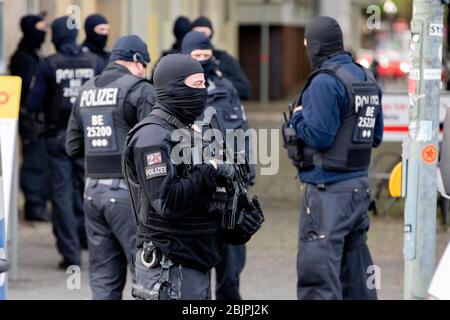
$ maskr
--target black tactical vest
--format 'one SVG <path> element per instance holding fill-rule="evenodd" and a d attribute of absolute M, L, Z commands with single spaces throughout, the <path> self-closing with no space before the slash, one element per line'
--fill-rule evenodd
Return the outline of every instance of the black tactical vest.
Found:
<path fill-rule="evenodd" d="M 335 138 L 333 145 L 328 149 L 324 151 L 318 151 L 306 146 L 304 148 L 304 158 L 306 162 L 304 167 L 321 166 L 326 170 L 348 172 L 368 169 L 370 162 L 375 130 L 377 115 L 382 112 L 381 105 L 379 99 L 379 90 L 376 81 L 371 73 L 366 69 L 360 66 L 366 76 L 366 80 L 362 81 L 357 78 L 350 72 L 340 65 L 325 66 L 311 74 L 308 79 L 299 101 L 299 105 L 303 104 L 301 102 L 303 94 L 311 83 L 315 76 L 322 73 L 326 73 L 335 77 L 343 83 L 346 89 L 349 102 L 348 112 L 341 120 L 341 125 Z"/>
<path fill-rule="evenodd" d="M 97 87 L 95 83 L 97 78 L 90 80 L 83 87 L 78 102 L 78 106 L 83 125 L 85 142 L 85 157 L 86 167 L 85 169 L 87 177 L 103 179 L 108 178 L 119 178 L 123 177 L 121 166 L 121 158 L 127 134 L 132 127 L 127 122 L 124 115 L 124 104 L 127 96 L 131 88 L 141 81 L 146 80 L 129 74 L 125 74 L 104 87 Z"/>
<path fill-rule="evenodd" d="M 96 75 L 95 62 L 98 58 L 91 53 L 82 53 L 82 55 L 70 57 L 59 54 L 55 54 L 47 59 L 55 75 L 56 85 L 52 92 L 50 99 L 44 110 L 46 124 L 49 130 L 65 130 L 71 113 L 72 107 L 75 102 L 81 88 L 85 83 Z"/>
<path fill-rule="evenodd" d="M 184 217 L 175 220 L 167 220 L 155 212 L 142 190 L 140 185 L 134 183 L 125 165 L 124 167 L 124 174 L 130 191 L 137 229 L 138 242 L 151 240 L 153 234 L 162 232 L 167 233 L 175 237 L 187 237 L 205 235 L 216 235 L 219 229 L 219 216 L 208 213 L 208 206 L 196 213 L 194 212 Z M 160 109 L 156 109 L 151 112 L 151 115 L 141 122 L 129 132 L 126 142 L 128 146 L 135 134 L 143 127 L 149 125 L 157 125 L 161 127 L 161 130 L 166 130 L 172 132 L 176 129 L 182 129 L 187 127 L 177 119 Z M 179 165 L 176 173 L 180 176 L 186 176 L 192 168 L 190 165 Z M 123 157 L 127 157 L 126 153 Z"/>

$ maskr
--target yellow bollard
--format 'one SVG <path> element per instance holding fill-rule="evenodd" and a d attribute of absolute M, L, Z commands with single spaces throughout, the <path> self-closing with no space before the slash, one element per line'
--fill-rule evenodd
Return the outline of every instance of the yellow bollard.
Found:
<path fill-rule="evenodd" d="M 402 196 L 402 162 L 401 162 L 396 165 L 392 171 L 390 176 L 388 185 L 389 191 L 390 196 L 394 198 L 398 198 Z"/>

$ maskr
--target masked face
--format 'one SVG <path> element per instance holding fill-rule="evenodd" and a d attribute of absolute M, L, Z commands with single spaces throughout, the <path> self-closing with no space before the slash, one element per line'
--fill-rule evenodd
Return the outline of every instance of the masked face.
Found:
<path fill-rule="evenodd" d="M 110 26 L 107 24 L 102 24 L 95 26 L 95 27 L 92 31 L 87 34 L 88 41 L 97 48 L 102 50 L 105 48 L 110 30 Z"/>
<path fill-rule="evenodd" d="M 86 20 L 85 24 L 86 38 L 85 44 L 90 50 L 95 52 L 99 52 L 103 51 L 107 43 L 108 37 L 110 31 L 110 27 L 106 18 L 101 15 L 94 14 L 94 15 L 89 16 Z"/>
<path fill-rule="evenodd" d="M 190 31 L 191 31 L 191 24 L 188 18 L 184 17 L 185 16 L 180 16 L 176 21 L 174 25 L 173 33 L 174 33 L 177 42 L 180 46 L 185 35 Z"/>
<path fill-rule="evenodd" d="M 307 41 L 306 51 L 308 59 L 310 63 L 313 68 L 317 68 L 320 67 L 321 63 L 324 58 L 326 58 L 326 55 L 322 55 L 321 52 L 320 44 L 316 41 L 310 40 L 312 41 Z"/>
<path fill-rule="evenodd" d="M 39 49 L 44 41 L 46 36 L 47 26 L 46 22 L 41 18 L 37 16 L 28 16 L 23 18 L 21 22 L 21 27 L 24 35 L 23 42 L 29 47 L 33 49 Z"/>
<path fill-rule="evenodd" d="M 207 77 L 210 72 L 212 67 L 212 61 L 213 51 L 210 49 L 202 50 L 198 49 L 191 52 L 191 57 L 198 61 L 202 65 L 204 72 Z"/>
<path fill-rule="evenodd" d="M 188 77 L 184 82 L 177 82 L 172 85 L 170 97 L 167 97 L 163 100 L 170 106 L 176 106 L 177 112 L 182 122 L 188 124 L 193 123 L 203 112 L 206 105 L 207 95 L 207 91 L 205 87 L 204 73 L 198 73 Z"/>
<path fill-rule="evenodd" d="M 305 42 L 307 55 L 311 64 L 314 68 L 318 68 L 328 59 L 334 55 L 339 53 L 344 52 L 343 37 L 341 29 L 337 21 L 329 17 L 318 17 L 308 25 L 305 31 Z"/>
<path fill-rule="evenodd" d="M 205 85 L 205 78 L 203 73 L 198 73 L 190 76 L 185 80 L 184 85 L 181 89 L 183 90 L 186 98 L 190 97 L 191 102 L 187 105 L 184 106 L 184 110 L 183 112 L 186 118 L 189 119 L 189 123 L 191 123 L 202 114 L 206 105 L 207 97 L 207 91 Z"/>
<path fill-rule="evenodd" d="M 156 69 L 154 78 L 157 95 L 158 104 L 166 110 L 177 117 L 181 121 L 186 124 L 192 124 L 203 112 L 206 105 L 207 95 L 207 91 L 205 87 L 205 81 L 202 67 L 198 62 L 188 56 L 182 55 L 168 55 L 159 62 Z"/>
<path fill-rule="evenodd" d="M 36 37 L 36 42 L 39 46 L 40 47 L 45 40 L 46 34 L 48 27 L 46 22 L 44 21 L 40 21 L 36 23 L 35 28 L 34 34 Z"/>

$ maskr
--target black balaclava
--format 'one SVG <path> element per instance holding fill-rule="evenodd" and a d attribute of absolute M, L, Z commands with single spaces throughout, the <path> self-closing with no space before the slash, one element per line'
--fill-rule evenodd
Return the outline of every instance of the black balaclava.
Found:
<path fill-rule="evenodd" d="M 70 20 L 69 22 L 69 17 L 65 16 L 55 19 L 51 25 L 52 35 L 52 41 L 55 47 L 58 52 L 65 51 L 69 51 L 73 53 L 79 52 L 79 48 L 76 44 L 76 40 L 78 33 L 76 26 L 72 26 Z"/>
<path fill-rule="evenodd" d="M 21 29 L 23 33 L 23 37 L 20 44 L 21 46 L 29 49 L 34 50 L 40 49 L 41 45 L 45 40 L 46 32 L 39 30 L 35 27 L 38 22 L 43 21 L 42 17 L 35 15 L 27 15 L 22 18 L 20 24 Z"/>
<path fill-rule="evenodd" d="M 185 36 L 182 42 L 181 51 L 182 54 L 190 55 L 192 51 L 199 50 L 212 50 L 213 48 L 210 40 L 204 33 L 192 31 Z M 212 68 L 213 64 L 212 58 L 204 61 L 199 61 L 203 68 L 205 75 L 208 76 Z"/>
<path fill-rule="evenodd" d="M 179 16 L 176 20 L 174 24 L 173 33 L 176 39 L 176 41 L 174 45 L 173 44 L 173 49 L 179 49 L 181 48 L 181 44 L 183 39 L 188 32 L 191 31 L 191 24 L 188 18 L 184 16 Z"/>
<path fill-rule="evenodd" d="M 86 39 L 83 44 L 85 46 L 92 52 L 101 53 L 103 52 L 107 42 L 109 36 L 99 34 L 94 31 L 95 27 L 102 24 L 108 24 L 107 20 L 103 15 L 93 14 L 88 17 L 85 22 Z"/>
<path fill-rule="evenodd" d="M 171 54 L 162 58 L 157 65 L 154 74 L 154 82 L 157 95 L 157 104 L 156 108 L 160 108 L 173 115 L 186 125 L 191 124 L 203 113 L 206 104 L 207 96 L 207 92 L 206 88 L 200 89 L 188 87 L 185 83 L 186 78 L 194 74 L 203 73 L 203 69 L 199 62 L 186 55 L 178 54 Z"/>
<path fill-rule="evenodd" d="M 211 34 L 210 38 L 212 39 L 213 35 L 214 35 L 214 31 L 212 23 L 207 17 L 202 16 L 200 17 L 199 17 L 193 22 L 191 27 L 192 27 L 193 30 L 196 27 L 206 27 L 210 29 L 211 29 Z"/>
<path fill-rule="evenodd" d="M 305 31 L 305 37 L 307 40 L 307 45 L 306 49 L 309 60 L 313 68 L 318 68 L 328 59 L 336 54 L 344 52 L 343 36 L 342 31 L 337 21 L 330 17 L 320 16 L 308 24 Z"/>

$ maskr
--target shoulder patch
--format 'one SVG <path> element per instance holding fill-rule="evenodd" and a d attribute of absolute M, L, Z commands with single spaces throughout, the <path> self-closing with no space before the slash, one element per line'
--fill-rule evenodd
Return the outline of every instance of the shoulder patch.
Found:
<path fill-rule="evenodd" d="M 146 180 L 147 180 L 158 177 L 167 176 L 167 164 L 165 163 L 161 163 L 163 164 L 157 164 L 149 166 L 148 165 L 145 169 Z"/>
<path fill-rule="evenodd" d="M 157 152 L 155 153 L 149 153 L 145 155 L 146 159 L 147 165 L 150 166 L 162 163 L 162 157 L 161 152 Z"/>

